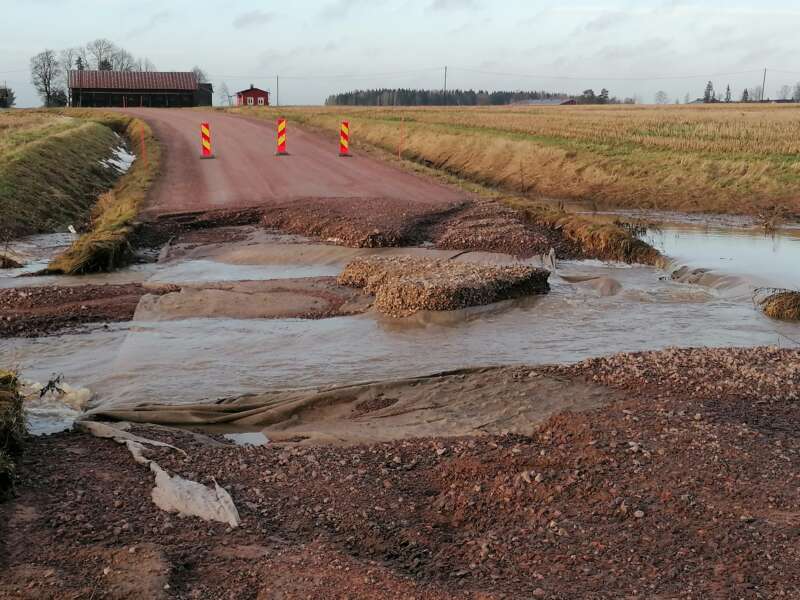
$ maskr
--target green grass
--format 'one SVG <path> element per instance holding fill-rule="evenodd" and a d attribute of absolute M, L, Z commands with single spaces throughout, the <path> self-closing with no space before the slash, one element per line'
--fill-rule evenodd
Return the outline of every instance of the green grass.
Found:
<path fill-rule="evenodd" d="M 50 115 L 31 113 L 26 126 L 25 119 L 13 110 L 13 121 L 6 113 L 0 114 L 0 132 L 4 133 L 0 147 L 0 231 L 5 237 L 64 230 L 69 225 L 80 226 L 99 195 L 111 187 L 118 176 L 113 171 L 100 165 L 100 161 L 109 157 L 113 148 L 119 143 L 117 137 L 110 128 L 98 123 L 81 121 L 54 114 Z"/>

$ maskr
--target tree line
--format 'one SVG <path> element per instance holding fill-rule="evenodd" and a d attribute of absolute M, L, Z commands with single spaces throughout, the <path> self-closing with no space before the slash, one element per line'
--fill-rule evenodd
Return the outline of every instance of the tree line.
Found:
<path fill-rule="evenodd" d="M 738 102 L 747 103 L 752 102 L 773 101 L 773 99 L 764 96 L 764 91 L 761 85 L 743 89 L 740 95 L 734 96 L 731 86 L 727 85 L 724 92 L 718 93 L 715 89 L 713 82 L 709 81 L 706 85 L 703 96 L 693 100 L 688 92 L 684 99 L 684 103 L 727 103 Z M 800 102 L 800 82 L 792 86 L 784 84 L 778 89 L 777 100 L 785 102 Z M 669 104 L 670 100 L 666 92 L 658 91 L 655 96 L 655 104 Z M 674 102 L 680 105 L 680 98 Z"/>
<path fill-rule="evenodd" d="M 331 95 L 325 100 L 325 105 L 360 106 L 475 106 L 506 105 L 541 100 L 574 100 L 580 104 L 606 104 L 633 103 L 632 99 L 621 100 L 611 96 L 608 90 L 604 88 L 599 94 L 589 88 L 579 95 L 573 95 L 544 91 L 512 91 L 460 90 L 430 90 L 422 89 L 382 88 L 379 89 L 355 90 Z"/>
<path fill-rule="evenodd" d="M 44 105 L 48 107 L 68 105 L 71 101 L 67 74 L 72 70 L 90 70 L 140 72 L 157 71 L 156 67 L 150 59 L 145 57 L 137 58 L 134 55 L 105 38 L 99 38 L 82 46 L 68 48 L 58 51 L 47 49 L 39 53 L 30 59 L 31 80 Z M 201 68 L 194 67 L 194 71 L 200 82 L 207 82 L 207 77 Z"/>

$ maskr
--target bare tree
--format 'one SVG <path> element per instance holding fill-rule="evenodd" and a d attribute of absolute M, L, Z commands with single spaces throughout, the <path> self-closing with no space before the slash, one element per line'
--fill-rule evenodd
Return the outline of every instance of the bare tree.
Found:
<path fill-rule="evenodd" d="M 131 53 L 121 48 L 114 47 L 110 60 L 111 66 L 113 71 L 132 71 L 136 70 L 137 61 L 136 60 Z"/>
<path fill-rule="evenodd" d="M 761 85 L 759 85 L 752 88 L 749 88 L 748 92 L 748 96 L 751 102 L 758 102 L 763 100 L 763 89 Z"/>
<path fill-rule="evenodd" d="M 68 104 L 71 104 L 71 91 L 69 85 L 69 71 L 77 67 L 78 61 L 80 57 L 80 48 L 72 47 L 60 51 L 60 60 L 61 70 L 58 84 L 66 90 Z"/>
<path fill-rule="evenodd" d="M 146 58 L 139 58 L 136 63 L 136 67 L 135 70 L 142 72 L 152 72 L 157 70 L 155 65 L 150 59 Z"/>
<path fill-rule="evenodd" d="M 779 90 L 778 94 L 778 98 L 782 100 L 788 100 L 792 98 L 793 92 L 791 85 L 782 85 Z"/>
<path fill-rule="evenodd" d="M 795 85 L 793 93 L 793 100 L 797 102 L 800 102 L 800 82 L 799 82 Z"/>
<path fill-rule="evenodd" d="M 222 82 L 219 88 L 218 94 L 219 98 L 219 104 L 222 106 L 231 106 L 232 102 L 231 95 L 228 87 L 226 83 Z"/>
<path fill-rule="evenodd" d="M 87 62 L 94 69 L 100 69 L 103 63 L 112 63 L 112 57 L 116 49 L 112 42 L 104 38 L 100 38 L 92 41 L 86 44 L 85 51 Z"/>
<path fill-rule="evenodd" d="M 31 58 L 30 65 L 32 83 L 40 96 L 47 107 L 52 106 L 57 88 L 57 81 L 61 72 L 61 67 L 56 55 L 55 51 L 48 49 Z"/>
<path fill-rule="evenodd" d="M 197 79 L 198 83 L 208 83 L 208 77 L 204 70 L 197 66 L 192 67 L 192 71 L 195 75 Z"/>
<path fill-rule="evenodd" d="M 655 94 L 655 102 L 660 105 L 664 105 L 669 103 L 669 99 L 668 95 L 665 91 L 661 90 Z"/>

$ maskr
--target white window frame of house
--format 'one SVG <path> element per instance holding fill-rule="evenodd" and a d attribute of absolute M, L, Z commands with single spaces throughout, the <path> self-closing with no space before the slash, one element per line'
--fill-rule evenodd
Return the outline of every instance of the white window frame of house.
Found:
<path fill-rule="evenodd" d="M 263 97 L 259 97 L 257 100 L 257 104 L 260 106 L 264 106 L 264 99 Z"/>
<path fill-rule="evenodd" d="M 252 96 L 251 96 L 247 98 L 247 102 L 248 106 L 253 106 L 254 104 L 254 100 Z"/>

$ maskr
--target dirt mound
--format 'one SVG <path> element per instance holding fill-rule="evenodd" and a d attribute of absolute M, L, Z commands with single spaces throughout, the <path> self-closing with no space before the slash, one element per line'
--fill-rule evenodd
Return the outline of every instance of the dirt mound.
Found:
<path fill-rule="evenodd" d="M 480 250 L 503 253 L 524 257 L 547 254 L 553 247 L 561 259 L 580 257 L 581 253 L 579 249 L 568 243 L 560 232 L 544 227 L 539 227 L 527 222 L 522 213 L 497 202 L 483 201 L 475 201 L 433 226 L 430 237 L 439 249 Z"/>
<path fill-rule="evenodd" d="M 456 310 L 470 306 L 484 305 L 511 298 L 547 292 L 549 271 L 524 265 L 494 265 L 436 260 L 428 260 L 401 256 L 393 257 L 381 257 L 373 256 L 357 258 L 349 263 L 338 279 L 341 284 L 362 288 L 376 297 L 375 307 L 385 314 L 396 317 L 406 316 L 422 310 L 441 311 Z"/>
<path fill-rule="evenodd" d="M 394 247 L 404 245 L 412 245 L 425 241 L 423 233 L 425 223 L 436 220 L 451 210 L 454 206 L 419 202 L 400 202 L 386 198 L 308 198 L 266 210 L 262 221 L 265 227 L 290 233 L 299 234 L 331 241 L 350 247 L 365 248 Z"/>

